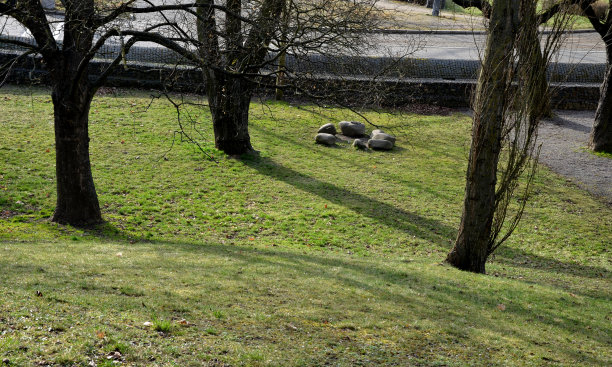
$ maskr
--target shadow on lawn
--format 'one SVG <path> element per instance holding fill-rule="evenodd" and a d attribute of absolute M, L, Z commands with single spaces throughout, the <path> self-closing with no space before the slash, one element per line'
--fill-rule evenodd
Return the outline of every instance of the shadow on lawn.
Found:
<path fill-rule="evenodd" d="M 368 171 L 366 166 L 360 165 L 349 158 L 337 155 L 354 149 L 347 143 L 341 143 L 332 147 L 324 147 L 322 151 L 318 149 L 314 142 L 310 140 L 298 139 L 293 137 L 280 134 L 271 129 L 258 125 L 250 127 L 251 131 L 256 131 L 269 139 L 271 137 L 276 140 L 273 144 L 284 144 L 291 143 L 294 147 L 308 150 L 311 153 L 317 154 L 322 162 L 333 160 L 340 165 L 350 165 L 364 172 Z M 413 180 L 407 180 L 399 175 L 380 171 L 376 174 L 382 176 L 388 180 L 392 180 L 396 183 L 402 184 L 406 187 L 410 187 L 437 198 L 443 199 L 447 201 L 453 201 L 457 198 L 434 189 L 431 185 L 424 184 Z M 401 154 L 405 154 L 405 151 L 410 149 L 396 145 L 393 150 L 384 152 L 384 154 L 388 160 Z M 440 147 L 428 147 L 427 150 L 432 152 L 433 155 L 446 156 L 448 157 L 448 153 L 439 151 Z M 372 152 L 352 152 L 356 154 L 367 154 Z M 463 169 L 456 174 L 463 177 Z M 459 157 L 450 157 L 459 160 Z"/>
<path fill-rule="evenodd" d="M 244 160 L 244 164 L 271 178 L 285 182 L 300 190 L 314 194 L 341 206 L 373 219 L 385 225 L 401 229 L 407 233 L 432 242 L 444 248 L 448 248 L 456 230 L 449 226 L 435 219 L 427 218 L 375 199 L 357 193 L 320 180 L 283 166 L 268 158 L 258 158 L 250 160 Z"/>
<path fill-rule="evenodd" d="M 503 246 L 496 253 L 496 262 L 516 267 L 538 270 L 547 270 L 585 278 L 598 279 L 612 279 L 612 273 L 605 268 L 579 264 L 563 262 L 556 259 L 541 256 L 508 246 Z"/>
<path fill-rule="evenodd" d="M 496 290 L 497 280 L 491 289 L 483 275 L 473 275 L 463 278 L 455 277 L 453 268 L 429 268 L 435 264 L 416 266 L 401 264 L 397 266 L 354 258 L 349 260 L 326 254 L 307 253 L 241 246 L 188 244 L 179 242 L 136 243 L 132 246 L 143 247 L 140 251 L 157 251 L 159 258 L 163 260 L 163 271 L 175 270 L 167 282 L 181 284 L 181 274 L 205 274 L 223 281 L 225 277 L 233 282 L 243 282 L 245 288 L 257 292 L 265 290 L 268 281 L 278 282 L 291 293 L 290 298 L 300 298 L 301 290 L 281 281 L 285 275 L 289 279 L 298 273 L 300 277 L 339 284 L 348 292 L 332 293 L 338 298 L 334 302 L 351 302 L 350 289 L 358 289 L 369 293 L 368 299 L 375 303 L 388 303 L 384 306 L 390 311 L 383 316 L 396 322 L 426 320 L 437 325 L 442 332 L 442 338 L 438 342 L 461 340 L 469 349 L 495 349 L 503 338 L 521 340 L 520 344 L 537 344 L 544 354 L 556 355 L 560 353 L 581 363 L 593 365 L 604 365 L 606 361 L 580 352 L 580 347 L 561 349 L 546 353 L 552 346 L 549 340 L 539 339 L 541 335 L 532 335 L 530 329 L 520 326 L 529 323 L 538 323 L 550 327 L 564 329 L 587 340 L 594 340 L 603 348 L 611 342 L 605 336 L 612 332 L 609 325 L 581 317 L 580 304 L 559 304 L 558 296 L 545 293 L 534 302 L 543 304 L 532 309 L 527 303 L 533 302 L 528 293 L 508 292 L 515 297 L 502 314 L 496 308 L 501 296 Z M 226 269 L 211 267 L 209 262 L 199 260 L 217 258 L 229 257 L 241 262 L 234 265 L 242 270 L 246 267 L 265 269 L 274 269 L 273 279 L 260 279 L 252 276 L 237 277 Z M 30 263 L 22 257 L 17 261 L 0 258 L 0 270 L 19 278 L 19 274 L 40 271 L 40 266 Z M 66 279 L 70 274 L 61 271 L 52 275 L 52 267 L 44 270 L 49 288 L 58 291 L 67 286 Z M 470 340 L 471 330 L 480 330 L 492 335 L 492 343 L 481 345 L 475 340 Z M 125 269 L 149 265 L 131 261 L 121 264 L 113 263 L 113 271 L 120 273 Z M 168 302 L 181 302 L 181 293 L 167 293 Z M 315 293 L 308 295 L 314 300 L 325 298 L 330 293 L 323 288 L 321 294 Z M 359 304 L 352 299 L 355 312 L 370 313 Z M 78 252 L 88 250 L 75 248 L 69 262 L 79 258 Z M 323 319 L 327 312 L 321 309 L 316 314 Z M 563 313 L 568 308 L 572 308 L 570 316 Z M 606 295 L 599 295 L 598 299 L 607 300 Z M 558 307 L 543 307 L 547 304 L 554 304 Z M 542 284 L 554 288 L 556 284 Z"/>
<path fill-rule="evenodd" d="M 448 317 L 440 317 L 440 312 L 449 312 L 456 317 L 459 323 L 477 319 L 487 329 L 496 332 L 500 336 L 512 336 L 520 338 L 526 342 L 547 345 L 547 341 L 540 340 L 514 327 L 505 328 L 502 322 L 496 322 L 496 317 L 483 317 L 483 308 L 496 312 L 499 296 L 496 291 L 483 286 L 481 290 L 473 289 L 471 283 L 459 284 L 457 278 L 452 275 L 440 276 L 424 267 L 418 268 L 403 267 L 399 269 L 357 260 L 351 261 L 314 254 L 300 254 L 276 250 L 221 245 L 203 246 L 195 248 L 188 245 L 191 250 L 236 258 L 250 265 L 261 265 L 293 271 L 311 278 L 321 277 L 341 283 L 344 287 L 365 290 L 381 300 L 393 302 L 398 308 L 393 316 L 400 320 L 405 316 L 407 310 L 414 312 L 416 317 L 425 317 L 431 321 L 443 324 L 448 321 Z M 507 312 L 517 316 L 516 324 L 535 322 L 566 329 L 575 334 L 582 334 L 585 338 L 594 339 L 603 344 L 610 344 L 610 340 L 605 337 L 612 329 L 591 319 L 592 325 L 581 317 L 580 305 L 574 304 L 575 318 L 561 315 L 553 308 L 537 308 L 532 310 L 527 301 L 520 298 L 508 305 Z M 605 362 L 567 350 L 566 353 L 598 365 Z M 390 285 L 411 289 L 418 296 L 414 297 L 391 290 Z M 543 295 L 540 299 L 548 298 L 548 303 L 558 303 L 556 296 Z M 609 299 L 609 295 L 598 294 L 587 296 L 603 300 Z M 543 283 L 542 286 L 557 288 L 559 283 Z M 599 327 L 602 332 L 595 333 L 593 327 Z M 449 272 L 458 271 L 447 266 Z M 252 278 L 247 281 L 255 283 L 257 279 Z M 472 275 L 476 277 L 486 277 L 482 275 Z M 559 308 L 571 307 L 559 305 Z M 439 325 L 444 328 L 450 325 Z M 483 283 L 487 280 L 481 278 Z"/>

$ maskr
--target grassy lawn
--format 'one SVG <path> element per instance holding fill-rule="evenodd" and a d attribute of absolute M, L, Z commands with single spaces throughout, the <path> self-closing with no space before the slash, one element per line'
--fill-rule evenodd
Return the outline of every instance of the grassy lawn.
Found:
<path fill-rule="evenodd" d="M 448 15 L 449 11 L 452 14 L 463 14 L 472 16 L 476 19 L 482 18 L 482 12 L 478 9 L 474 7 L 464 8 L 456 4 L 451 0 L 447 0 L 444 7 L 443 15 Z M 572 15 L 571 19 L 568 23 L 569 28 L 573 30 L 592 30 L 593 28 L 587 17 L 579 15 Z M 552 28 L 555 20 L 554 16 L 550 21 L 544 24 Z M 538 11 L 542 13 L 542 6 L 541 1 L 538 5 Z M 482 24 L 482 20 L 480 23 L 474 21 L 474 24 Z"/>
<path fill-rule="evenodd" d="M 251 115 L 252 142 L 262 156 L 246 160 L 227 159 L 213 148 L 208 111 L 191 107 L 182 114 L 183 125 L 217 161 L 211 161 L 179 135 L 175 110 L 164 100 L 151 101 L 144 92 L 121 92 L 116 96 L 100 96 L 93 101 L 90 127 L 93 173 L 107 225 L 89 231 L 49 223 L 55 200 L 52 106 L 47 90 L 3 89 L 0 126 L 0 364 L 15 366 L 204 366 L 536 366 L 559 365 L 600 366 L 612 364 L 612 263 L 609 250 L 612 239 L 612 209 L 544 168 L 540 169 L 522 224 L 488 266 L 488 276 L 464 273 L 442 264 L 454 238 L 459 221 L 471 119 L 459 113 L 442 116 L 366 112 L 371 121 L 398 135 L 398 146 L 392 152 L 358 152 L 345 145 L 330 149 L 313 143 L 316 129 L 326 122 L 358 118 L 346 111 L 283 103 L 253 104 Z"/>

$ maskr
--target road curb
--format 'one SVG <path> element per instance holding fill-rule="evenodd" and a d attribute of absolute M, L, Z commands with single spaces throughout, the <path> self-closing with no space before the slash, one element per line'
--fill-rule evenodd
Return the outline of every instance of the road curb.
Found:
<path fill-rule="evenodd" d="M 485 35 L 488 33 L 486 31 L 468 30 L 424 30 L 402 29 L 378 29 L 370 32 L 370 33 L 377 34 L 405 35 L 410 35 L 412 34 L 417 35 L 422 34 L 445 35 Z M 566 31 L 566 33 L 573 34 L 579 34 L 598 33 L 594 30 L 590 29 L 583 29 L 581 30 L 576 30 Z M 549 34 L 553 32 L 548 30 L 544 30 L 540 32 L 543 34 Z"/>

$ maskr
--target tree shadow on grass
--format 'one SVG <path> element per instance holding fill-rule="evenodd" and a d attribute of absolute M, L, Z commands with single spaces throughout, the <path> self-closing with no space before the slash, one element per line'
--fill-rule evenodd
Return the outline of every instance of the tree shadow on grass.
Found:
<path fill-rule="evenodd" d="M 586 265 L 573 262 L 566 262 L 556 259 L 538 255 L 519 249 L 508 246 L 504 246 L 497 251 L 494 258 L 490 260 L 489 264 L 493 263 L 503 266 L 510 266 L 516 268 L 521 268 L 528 272 L 533 270 L 547 272 L 554 274 L 564 274 L 578 278 L 607 280 L 612 279 L 612 271 L 599 266 Z M 88 232 L 98 239 L 134 244 L 150 243 L 171 244 L 187 248 L 194 246 L 198 249 L 200 245 L 183 242 L 159 241 L 144 237 L 127 235 L 122 229 L 106 221 L 105 223 L 89 229 Z M 536 283 L 561 289 L 579 295 L 596 298 L 606 298 L 606 295 L 596 291 L 591 291 L 564 286 L 560 283 L 535 282 Z M 428 239 L 444 247 L 448 247 L 448 239 L 434 232 L 418 229 L 421 238 Z M 405 220 L 413 220 L 430 222 L 432 221 L 393 207 Z M 372 218 L 389 225 L 394 225 L 398 222 L 393 221 L 389 222 L 387 218 L 377 211 L 371 211 Z M 258 251 L 268 254 L 284 253 L 282 251 L 260 250 L 252 250 L 249 246 L 249 251 Z M 241 246 L 217 245 L 234 251 Z M 408 222 L 406 229 L 410 235 L 412 227 Z M 360 199 L 361 195 L 353 193 L 349 195 L 356 195 L 356 200 Z M 366 202 L 372 203 L 371 198 L 365 198 Z M 445 229 L 449 231 L 455 231 L 451 228 Z M 332 266 L 332 263 L 326 262 L 326 264 Z M 337 189 L 344 192 L 347 190 Z M 386 206 L 389 204 L 379 203 Z M 367 215 L 369 213 L 361 213 Z"/>
<path fill-rule="evenodd" d="M 537 303 L 559 305 L 550 309 L 537 306 L 533 309 L 526 303 L 530 302 L 529 293 L 518 293 L 510 288 L 508 293 L 500 294 L 495 290 L 500 284 L 495 280 L 492 289 L 488 287 L 489 282 L 485 276 L 475 275 L 456 277 L 452 268 L 430 268 L 433 264 L 391 266 L 387 263 L 355 258 L 348 259 L 338 256 L 242 246 L 188 244 L 183 242 L 161 241 L 132 244 L 144 252 L 155 251 L 163 262 L 163 270 L 175 274 L 163 281 L 180 284 L 182 274 L 212 274 L 222 282 L 226 278 L 234 282 L 241 282 L 245 288 L 257 292 L 265 287 L 269 280 L 251 276 L 236 277 L 230 272 L 199 259 L 231 258 L 240 262 L 227 265 L 242 271 L 246 268 L 273 270 L 281 285 L 283 277 L 299 276 L 315 280 L 320 278 L 323 284 L 337 284 L 348 292 L 330 293 L 324 289 L 308 296 L 315 300 L 323 299 L 333 293 L 338 298 L 334 302 L 354 302 L 346 307 L 365 312 L 350 296 L 352 289 L 367 292 L 370 302 L 387 304 L 384 319 L 391 319 L 395 322 L 426 320 L 436 325 L 443 335 L 441 340 L 459 338 L 469 350 L 500 346 L 500 339 L 489 345 L 479 345 L 478 338 L 470 340 L 471 330 L 479 329 L 500 338 L 517 339 L 526 344 L 540 343 L 543 352 L 551 347 L 549 340 L 536 339 L 542 335 L 532 335 L 530 329 L 520 326 L 529 323 L 538 323 L 553 330 L 557 328 L 596 342 L 602 349 L 611 344 L 606 336 L 611 332 L 610 325 L 581 317 L 579 306 L 573 304 L 573 312 L 560 314 L 559 310 L 566 306 L 558 303 L 558 295 L 543 293 Z M 14 277 L 39 271 L 42 267 L 21 256 L 14 261 L 7 258 L 0 259 L 0 269 Z M 58 267 L 50 263 L 45 269 L 47 289 L 61 289 L 75 286 L 65 281 L 72 271 L 70 266 Z M 548 354 L 561 353 L 580 362 L 592 365 L 604 365 L 606 361 L 594 356 L 580 353 L 580 347 L 567 347 Z M 113 272 L 132 271 L 134 266 L 149 266 L 131 262 L 113 262 Z M 515 297 L 503 313 L 495 308 L 502 295 Z M 291 293 L 290 298 L 299 298 L 301 293 L 309 290 L 280 285 L 284 290 Z M 169 292 L 167 296 L 170 302 L 181 302 L 182 294 Z M 76 248 L 68 261 L 78 261 L 78 252 L 88 250 Z M 320 307 L 314 316 L 324 318 L 327 312 Z M 518 285 L 520 281 L 508 281 L 507 286 L 511 288 L 513 282 Z M 543 286 L 555 288 L 555 284 L 542 283 Z M 604 295 L 596 298 L 606 301 Z"/>
<path fill-rule="evenodd" d="M 298 189 L 318 196 L 335 204 L 339 205 L 391 227 L 398 228 L 407 233 L 429 241 L 447 249 L 456 229 L 434 219 L 424 217 L 389 204 L 315 178 L 283 166 L 268 158 L 259 158 L 244 160 L 244 164 L 262 174 L 289 184 Z"/>
<path fill-rule="evenodd" d="M 452 276 L 447 279 L 438 277 L 426 269 L 412 270 L 401 270 L 354 261 L 349 261 L 308 254 L 299 254 L 270 250 L 237 248 L 229 246 L 221 246 L 226 250 L 232 252 L 232 256 L 239 257 L 246 262 L 265 264 L 296 269 L 302 274 L 312 277 L 324 277 L 336 280 L 348 287 L 366 290 L 378 297 L 395 302 L 399 305 L 409 305 L 417 308 L 419 313 L 428 316 L 431 320 L 435 320 L 440 311 L 439 307 L 460 303 L 469 306 L 458 311 L 467 319 L 476 319 L 482 317 L 481 311 L 483 306 L 495 307 L 498 302 L 497 294 L 489 295 L 472 290 L 467 285 L 457 286 Z M 569 328 L 581 322 L 578 314 L 575 319 L 558 315 L 555 310 L 541 311 L 533 311 L 519 300 L 509 311 L 526 320 L 538 321 L 554 327 L 565 327 L 574 332 L 579 332 L 604 344 L 611 344 L 610 340 L 601 335 L 595 335 L 587 328 Z M 430 304 L 417 304 L 412 298 L 389 291 L 389 283 L 414 289 L 418 293 L 424 293 L 434 301 L 435 308 Z M 504 334 L 517 334 L 516 336 L 532 342 L 527 335 L 520 335 L 519 331 L 502 329 L 493 319 L 488 322 L 484 321 L 488 329 Z M 356 279 L 364 276 L 373 278 L 377 280 L 367 283 Z M 609 295 L 587 295 L 602 300 L 609 299 Z M 542 286 L 557 287 L 557 284 L 542 283 Z M 400 318 L 403 312 L 400 307 L 396 316 Z M 351 272 L 358 273 L 357 277 L 351 277 Z M 345 269 L 345 271 L 333 270 L 338 267 Z M 447 271 L 459 271 L 449 267 Z M 483 275 L 473 275 L 479 277 L 486 277 Z M 444 292 L 437 291 L 442 288 Z M 608 330 L 612 332 L 608 324 Z M 279 258 L 283 261 L 275 260 Z"/>
<path fill-rule="evenodd" d="M 356 163 L 350 159 L 341 158 L 333 154 L 325 154 L 328 149 L 335 153 L 354 149 L 348 143 L 340 143 L 333 147 L 322 147 L 323 152 L 318 151 L 313 141 L 288 137 L 277 133 L 270 129 L 260 126 L 252 126 L 251 130 L 260 132 L 263 136 L 272 137 L 283 144 L 289 142 L 293 145 L 302 149 L 307 149 L 312 152 L 316 152 L 325 161 L 333 160 L 343 165 L 351 165 L 358 169 L 364 169 L 364 167 Z M 435 197 L 444 199 L 448 201 L 453 201 L 450 196 L 435 190 L 429 185 L 423 184 L 413 181 L 408 181 L 400 177 L 400 175 L 394 175 L 389 173 L 377 172 L 377 174 L 385 177 L 386 179 L 394 181 L 426 193 Z M 388 157 L 396 157 L 401 154 L 405 154 L 405 151 L 409 149 L 397 145 L 390 151 L 385 151 L 383 154 Z M 359 151 L 350 153 L 361 154 L 374 153 L 371 151 L 365 152 Z"/>
<path fill-rule="evenodd" d="M 496 255 L 496 262 L 522 268 L 538 270 L 547 269 L 559 273 L 586 278 L 597 279 L 612 279 L 612 272 L 602 267 L 560 261 L 556 259 L 529 253 L 524 250 L 506 246 L 499 249 Z"/>

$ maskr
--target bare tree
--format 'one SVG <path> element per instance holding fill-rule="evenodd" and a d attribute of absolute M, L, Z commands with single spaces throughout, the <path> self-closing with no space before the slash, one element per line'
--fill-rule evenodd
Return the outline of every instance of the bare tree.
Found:
<path fill-rule="evenodd" d="M 304 65 L 316 63 L 329 65 L 333 61 L 331 55 L 352 55 L 369 46 L 367 32 L 376 28 L 379 23 L 379 11 L 375 6 L 376 0 L 331 1 L 315 0 L 255 0 L 249 1 L 227 0 L 227 10 L 222 15 L 218 8 L 202 6 L 198 9 L 197 26 L 197 47 L 201 58 L 205 60 L 204 71 L 208 100 L 212 116 L 216 147 L 228 154 L 237 155 L 253 152 L 248 131 L 248 110 L 255 88 L 276 88 L 278 97 L 284 89 L 296 87 L 296 81 L 305 75 Z M 197 0 L 202 5 L 214 4 L 214 0 Z M 286 60 L 291 57 L 291 66 Z M 317 71 L 315 66 L 308 71 Z"/>
<path fill-rule="evenodd" d="M 174 51 L 186 62 L 203 70 L 212 115 L 216 146 L 230 155 L 253 152 L 248 131 L 248 108 L 256 87 L 299 88 L 296 83 L 275 85 L 276 73 L 283 73 L 283 80 L 295 80 L 317 68 L 312 64 L 334 62 L 328 57 L 341 51 L 355 54 L 367 44 L 366 31 L 377 26 L 375 0 L 330 1 L 316 0 L 177 0 L 160 4 L 150 0 L 125 0 L 117 2 L 98 2 L 94 0 L 62 0 L 65 16 L 58 26 L 47 16 L 39 0 L 12 0 L 0 3 L 0 16 L 13 18 L 33 36 L 33 42 L 7 37 L 0 37 L 0 43 L 11 44 L 27 50 L 15 59 L 40 54 L 50 76 L 54 109 L 56 148 L 57 204 L 52 221 L 82 226 L 102 222 L 102 217 L 91 171 L 89 148 L 88 119 L 90 104 L 95 93 L 122 62 L 135 44 L 143 41 L 155 43 Z M 121 51 L 96 78 L 90 75 L 90 65 L 97 53 L 109 42 L 121 43 Z M 278 67 L 279 56 L 290 54 L 293 67 Z M 128 19 L 149 15 L 146 21 L 134 26 Z M 300 61 L 309 62 L 312 68 L 304 68 Z M 62 34 L 56 40 L 54 30 Z"/>
<path fill-rule="evenodd" d="M 589 145 L 595 151 L 612 152 L 612 47 L 612 16 L 609 11 L 611 2 L 603 3 L 597 0 L 564 0 L 556 3 L 538 15 L 538 24 L 544 24 L 571 5 L 578 7 L 587 18 L 595 30 L 601 37 L 604 43 L 606 51 L 606 72 L 600 90 L 600 98 L 597 109 Z M 465 7 L 473 6 L 482 10 L 484 17 L 489 17 L 491 5 L 486 0 L 454 0 L 459 5 Z M 544 69 L 538 78 L 543 86 L 546 82 Z M 543 106 L 546 115 L 550 115 L 550 104 Z M 563 14 L 562 19 L 568 19 Z"/>
<path fill-rule="evenodd" d="M 542 53 L 540 42 L 540 36 L 536 27 L 536 32 L 533 32 L 533 38 L 524 40 L 525 42 L 532 41 L 533 44 L 531 48 L 534 53 L 531 59 L 534 63 L 533 68 L 537 68 L 538 72 L 533 74 L 535 85 L 539 85 L 541 95 L 538 104 L 542 110 L 542 115 L 548 117 L 552 116 L 551 94 L 548 87 L 548 83 L 546 77 L 546 62 L 543 57 L 539 57 Z M 454 2 L 459 5 L 466 8 L 473 7 L 480 9 L 486 20 L 490 18 L 492 9 L 491 3 L 485 0 L 455 0 Z M 553 17 L 558 14 L 561 9 L 563 9 L 563 4 L 558 3 L 537 13 L 537 9 L 534 9 L 535 22 L 540 26 L 546 23 Z"/>
<path fill-rule="evenodd" d="M 606 52 L 606 72 L 600 90 L 600 97 L 590 138 L 590 147 L 595 151 L 608 152 L 612 152 L 612 16 L 610 12 L 612 1 L 608 1 L 607 6 L 603 7 L 600 6 L 596 8 L 597 0 L 570 0 L 571 3 L 579 6 L 583 13 L 588 19 L 595 30 L 601 37 L 604 43 Z"/>
<path fill-rule="evenodd" d="M 541 82 L 538 76 L 558 46 L 565 23 L 559 22 L 549 37 L 542 56 L 540 52 L 540 43 L 537 36 L 538 18 L 535 11 L 535 3 L 530 0 L 495 0 L 492 5 L 485 55 L 480 72 L 473 107 L 474 111 L 472 140 L 466 176 L 466 188 L 461 222 L 455 246 L 447 256 L 447 262 L 460 269 L 484 274 L 487 259 L 511 234 L 520 221 L 529 191 L 529 186 L 535 172 L 538 152 L 536 144 L 538 122 L 542 115 L 543 93 Z M 529 172 L 525 190 L 512 219 L 506 220 L 516 191 L 519 187 L 519 179 L 525 171 Z"/>
<path fill-rule="evenodd" d="M 52 221 L 82 226 L 100 223 L 102 218 L 91 170 L 89 150 L 88 115 L 92 98 L 136 42 L 145 40 L 152 41 L 179 51 L 184 49 L 160 31 L 172 22 L 160 21 L 138 30 L 125 26 L 122 17 L 131 14 L 157 13 L 164 11 L 190 11 L 196 4 L 153 5 L 147 2 L 136 5 L 136 0 L 123 1 L 112 7 L 100 6 L 93 0 L 62 0 L 65 15 L 60 24 L 53 24 L 53 20 L 47 16 L 39 0 L 13 0 L 0 3 L 0 15 L 16 20 L 33 37 L 33 42 L 28 42 L 3 35 L 0 39 L 0 43 L 21 47 L 26 52 L 17 56 L 16 60 L 29 55 L 41 55 L 50 77 L 54 114 L 57 190 L 57 203 Z M 121 52 L 97 78 L 90 79 L 89 67 L 96 53 L 111 39 L 125 40 Z M 192 53 L 183 53 L 195 62 L 202 62 Z M 61 35 L 57 38 L 54 34 L 54 28 Z"/>

